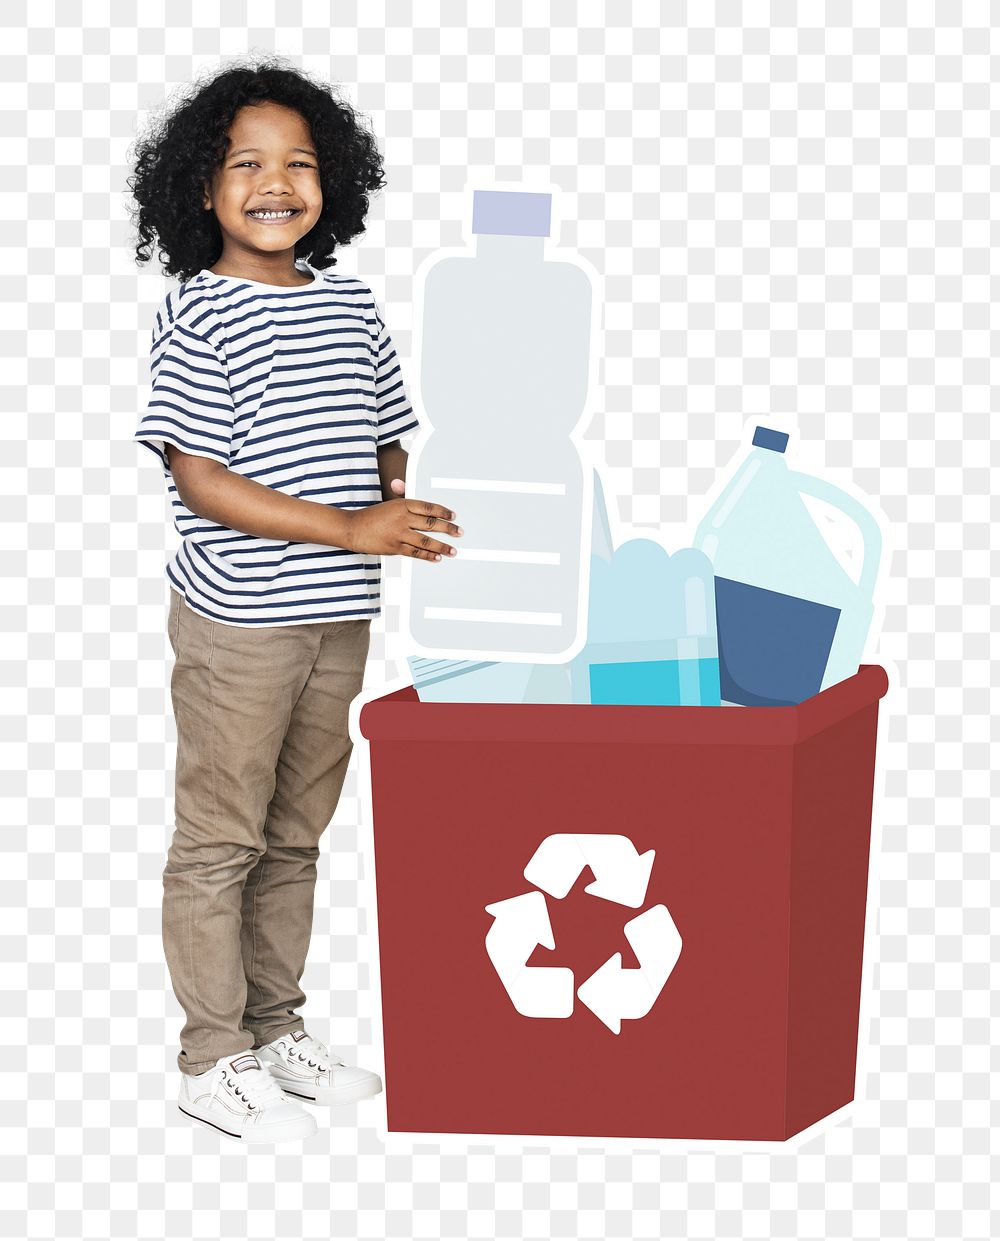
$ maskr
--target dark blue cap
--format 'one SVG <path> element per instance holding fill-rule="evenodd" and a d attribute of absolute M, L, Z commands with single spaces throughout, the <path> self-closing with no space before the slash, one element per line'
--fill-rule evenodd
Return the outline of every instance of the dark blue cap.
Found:
<path fill-rule="evenodd" d="M 784 453 L 789 439 L 789 434 L 764 427 L 758 425 L 753 438 L 753 446 L 762 447 L 780 453 Z"/>

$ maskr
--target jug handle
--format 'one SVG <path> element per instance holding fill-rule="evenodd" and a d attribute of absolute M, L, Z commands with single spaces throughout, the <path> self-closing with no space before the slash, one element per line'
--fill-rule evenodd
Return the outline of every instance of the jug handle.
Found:
<path fill-rule="evenodd" d="M 805 474 L 790 471 L 789 475 L 792 482 L 800 491 L 827 502 L 847 515 L 861 531 L 863 544 L 863 559 L 857 587 L 870 602 L 875 587 L 882 547 L 882 538 L 879 525 L 864 506 L 843 490 L 824 480 Z"/>

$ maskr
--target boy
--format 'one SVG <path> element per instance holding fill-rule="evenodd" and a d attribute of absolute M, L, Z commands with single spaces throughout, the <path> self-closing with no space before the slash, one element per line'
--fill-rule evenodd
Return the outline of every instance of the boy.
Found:
<path fill-rule="evenodd" d="M 153 395 L 134 437 L 158 454 L 182 543 L 166 570 L 171 587 L 168 631 L 175 658 L 170 687 L 177 726 L 176 826 L 163 875 L 163 944 L 173 987 L 187 1018 L 181 1034 L 179 1108 L 193 1119 L 246 1141 L 271 1142 L 307 1137 L 317 1126 L 298 1099 L 320 1104 L 352 1102 L 382 1090 L 378 1075 L 349 1065 L 303 1026 L 301 981 L 311 933 L 318 841 L 336 809 L 351 754 L 348 707 L 361 688 L 372 618 L 379 614 L 380 554 L 404 554 L 436 562 L 456 550 L 431 534 L 461 535 L 453 511 L 403 496 L 406 458 L 398 437 L 417 427 L 388 332 L 366 285 L 295 261 L 296 243 L 322 226 L 325 204 L 317 145 L 303 110 L 300 75 L 283 69 L 266 74 L 269 99 L 238 110 L 227 132 L 227 153 L 204 188 L 203 220 L 220 231 L 220 256 L 169 293 L 155 319 L 151 357 Z"/>

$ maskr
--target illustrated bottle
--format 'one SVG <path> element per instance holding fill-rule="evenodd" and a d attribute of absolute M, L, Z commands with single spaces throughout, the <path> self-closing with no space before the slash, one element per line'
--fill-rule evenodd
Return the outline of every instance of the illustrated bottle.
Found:
<path fill-rule="evenodd" d="M 764 427 L 756 427 L 752 449 L 700 523 L 693 543 L 712 561 L 715 582 L 722 699 L 744 705 L 794 705 L 857 672 L 873 612 L 872 598 L 881 555 L 881 533 L 875 518 L 852 496 L 822 479 L 789 470 L 784 454 L 789 435 Z M 844 570 L 802 498 L 811 495 L 841 512 L 860 529 L 863 553 L 856 581 Z"/>
<path fill-rule="evenodd" d="M 554 661 L 582 637 L 585 584 L 580 578 L 589 556 L 591 480 L 572 437 L 585 412 L 590 364 L 592 284 L 584 268 L 572 262 L 545 260 L 545 244 L 551 228 L 551 194 L 478 189 L 473 196 L 474 254 L 453 254 L 438 259 L 427 272 L 423 292 L 420 394 L 430 427 L 411 455 L 406 494 L 451 507 L 465 533 L 454 542 L 458 555 L 435 564 L 410 561 L 410 634 L 423 647 L 443 654 Z"/>
<path fill-rule="evenodd" d="M 720 683 L 712 564 L 704 553 L 687 547 L 670 555 L 658 542 L 638 537 L 621 544 L 609 559 L 592 556 L 587 644 L 571 664 L 572 702 L 599 705 L 669 705 L 720 706 Z"/>

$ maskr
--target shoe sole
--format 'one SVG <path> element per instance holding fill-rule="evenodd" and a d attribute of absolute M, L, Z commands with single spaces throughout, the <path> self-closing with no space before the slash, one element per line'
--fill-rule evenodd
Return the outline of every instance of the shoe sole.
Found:
<path fill-rule="evenodd" d="M 304 1093 L 300 1089 L 296 1089 L 275 1077 L 278 1084 L 284 1093 L 297 1099 L 322 1106 L 338 1106 L 351 1104 L 377 1095 L 382 1092 L 382 1085 L 373 1086 L 367 1083 L 359 1083 L 354 1086 L 340 1091 L 323 1093 L 318 1096 Z"/>
<path fill-rule="evenodd" d="M 310 1115 L 306 1115 L 299 1119 L 281 1126 L 269 1126 L 262 1130 L 252 1129 L 248 1132 L 238 1132 L 230 1131 L 216 1121 L 184 1107 L 178 1102 L 178 1109 L 189 1118 L 235 1140 L 250 1144 L 271 1144 L 285 1141 L 302 1140 L 311 1136 L 317 1131 L 315 1119 Z"/>

